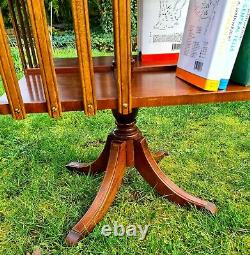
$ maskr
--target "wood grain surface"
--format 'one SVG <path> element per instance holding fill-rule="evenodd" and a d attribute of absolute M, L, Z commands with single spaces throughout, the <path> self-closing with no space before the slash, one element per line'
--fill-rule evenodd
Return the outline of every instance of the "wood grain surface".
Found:
<path fill-rule="evenodd" d="M 226 91 L 212 92 L 207 92 L 193 86 L 175 76 L 175 66 L 161 67 L 145 67 L 137 63 L 132 76 L 132 108 L 173 105 L 208 103 L 239 101 L 243 101 L 250 100 L 250 88 L 231 83 Z M 116 109 L 118 100 L 117 93 L 117 88 L 112 68 L 112 57 L 98 57 L 93 60 L 95 67 L 95 75 L 94 73 L 97 107 L 98 110 L 107 109 Z M 77 63 L 75 59 L 70 59 L 71 67 L 71 71 L 57 73 L 56 75 L 60 99 L 62 106 L 62 111 L 79 111 L 83 110 L 83 102 L 81 90 L 81 78 L 78 69 L 72 63 Z M 41 75 L 36 74 L 27 75 L 20 80 L 19 83 L 26 110 L 28 113 L 47 112 L 46 103 Z M 11 113 L 6 94 L 0 98 L 0 114 L 7 114 Z M 66 67 L 67 59 L 55 60 L 55 64 Z"/>

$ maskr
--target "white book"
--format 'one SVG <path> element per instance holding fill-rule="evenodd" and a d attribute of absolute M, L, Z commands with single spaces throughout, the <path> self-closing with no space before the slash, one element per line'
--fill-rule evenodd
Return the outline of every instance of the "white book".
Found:
<path fill-rule="evenodd" d="M 148 61 L 160 60 L 164 61 L 165 58 L 167 60 L 172 57 L 175 58 L 177 63 L 178 58 L 183 35 L 189 2 L 189 0 L 139 0 L 138 7 L 139 19 L 138 24 L 139 28 L 138 39 L 138 47 L 141 52 L 142 60 L 143 62 Z"/>
<path fill-rule="evenodd" d="M 185 29 L 181 51 L 177 69 L 177 76 L 205 90 L 212 91 L 217 91 L 221 80 L 226 70 L 226 62 L 229 55 L 228 46 L 232 37 L 230 35 L 232 26 L 236 16 L 241 14 L 238 12 L 239 6 L 247 0 L 190 0 L 190 2 Z"/>
<path fill-rule="evenodd" d="M 232 73 L 233 69 L 240 47 L 248 22 L 250 14 L 250 1 L 248 0 L 238 1 L 238 6 L 235 14 L 234 17 L 232 25 L 230 29 L 230 35 L 228 39 L 229 43 L 228 42 L 226 51 L 228 52 L 225 67 L 225 71 L 222 76 L 220 82 L 219 88 L 220 90 L 224 90 L 226 89 L 229 82 L 230 77 Z"/>

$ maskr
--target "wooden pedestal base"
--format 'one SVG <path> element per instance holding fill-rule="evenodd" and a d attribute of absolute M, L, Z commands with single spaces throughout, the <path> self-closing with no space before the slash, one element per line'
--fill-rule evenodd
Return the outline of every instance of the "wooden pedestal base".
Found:
<path fill-rule="evenodd" d="M 191 205 L 208 210 L 210 213 L 215 214 L 217 210 L 214 204 L 195 197 L 185 192 L 176 185 L 161 171 L 156 162 L 168 154 L 161 152 L 152 155 L 148 147 L 146 140 L 142 135 L 136 125 L 136 118 L 138 110 L 134 109 L 132 113 L 128 115 L 121 115 L 114 111 L 113 114 L 116 119 L 116 129 L 109 135 L 103 151 L 98 159 L 91 164 L 70 163 L 67 167 L 68 169 L 82 173 L 87 173 L 96 174 L 105 171 L 105 175 L 103 181 L 95 199 L 87 212 L 73 228 L 66 237 L 66 242 L 70 245 L 74 245 L 91 232 L 98 223 L 102 220 L 112 203 L 122 182 L 126 167 L 135 167 L 149 184 L 161 195 L 170 200 L 180 205 Z"/>

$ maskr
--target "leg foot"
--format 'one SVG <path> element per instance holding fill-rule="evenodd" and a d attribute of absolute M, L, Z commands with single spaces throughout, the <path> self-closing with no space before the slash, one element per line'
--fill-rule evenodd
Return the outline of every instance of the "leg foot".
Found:
<path fill-rule="evenodd" d="M 138 141 L 135 141 L 135 153 L 137 156 L 135 159 L 135 166 L 144 178 L 159 194 L 176 203 L 180 205 L 185 205 L 192 204 L 198 208 L 202 208 L 207 210 L 213 214 L 215 214 L 217 210 L 216 206 L 212 203 L 195 197 L 189 194 L 181 189 L 176 185 L 161 171 L 149 150 L 145 138 L 143 138 Z"/>
<path fill-rule="evenodd" d="M 156 162 L 160 162 L 161 160 L 167 156 L 169 156 L 169 153 L 164 151 L 159 151 L 155 153 L 153 153 L 153 156 Z"/>
<path fill-rule="evenodd" d="M 90 208 L 82 218 L 73 228 L 69 233 L 66 238 L 66 242 L 70 245 L 75 245 L 79 241 L 85 236 L 89 234 L 105 215 L 113 201 L 120 186 L 123 178 L 126 166 L 126 142 L 115 141 L 111 143 L 110 154 L 104 178 L 98 193 Z"/>
<path fill-rule="evenodd" d="M 82 239 L 82 235 L 80 233 L 76 232 L 73 230 L 71 230 L 68 234 L 66 238 L 66 241 L 68 245 L 72 246 L 76 244 Z"/>
<path fill-rule="evenodd" d="M 89 174 L 97 174 L 102 172 L 105 171 L 106 168 L 109 155 L 111 140 L 111 139 L 109 136 L 102 152 L 97 160 L 89 164 L 76 162 L 72 162 L 67 165 L 66 166 L 67 169 L 71 171 L 75 171 L 79 173 Z"/>

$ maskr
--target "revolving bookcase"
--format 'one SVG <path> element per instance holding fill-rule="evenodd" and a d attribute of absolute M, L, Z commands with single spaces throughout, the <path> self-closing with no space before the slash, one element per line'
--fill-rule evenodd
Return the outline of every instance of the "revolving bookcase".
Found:
<path fill-rule="evenodd" d="M 237 101 L 250 100 L 250 88 L 231 83 L 227 91 L 213 92 L 205 92 L 175 77 L 176 62 L 171 62 L 167 65 L 143 65 L 138 58 L 132 56 L 131 45 L 130 0 L 112 0 L 113 12 L 115 57 L 105 57 L 91 58 L 91 35 L 89 25 L 88 0 L 72 0 L 72 10 L 78 58 L 53 59 L 51 45 L 43 0 L 8 0 L 9 8 L 25 76 L 18 81 L 10 51 L 2 15 L 0 17 L 0 45 L 0 71 L 6 93 L 0 99 L 0 114 L 11 114 L 17 120 L 24 119 L 27 113 L 39 113 L 48 112 L 51 117 L 60 117 L 65 111 L 84 111 L 86 115 L 94 115 L 97 110 L 111 109 L 116 121 L 116 127 L 112 133 L 108 135 L 106 144 L 100 156 L 95 162 L 88 164 L 73 162 L 68 164 L 67 168 L 72 171 L 95 174 L 105 171 L 104 179 L 95 199 L 86 213 L 67 235 L 66 240 L 69 245 L 74 245 L 93 230 L 96 225 L 105 215 L 112 203 L 120 186 L 127 167 L 135 167 L 149 184 L 162 196 L 180 205 L 193 205 L 215 214 L 217 209 L 214 204 L 195 197 L 187 193 L 175 185 L 160 169 L 156 163 L 168 154 L 164 152 L 151 153 L 149 149 L 145 138 L 136 125 L 136 118 L 139 108 L 144 107 Z"/>

